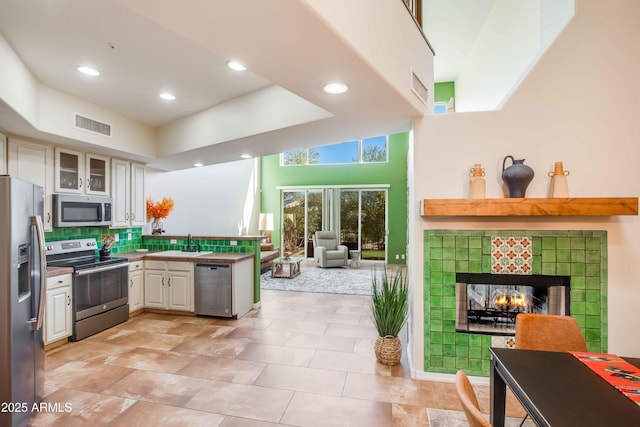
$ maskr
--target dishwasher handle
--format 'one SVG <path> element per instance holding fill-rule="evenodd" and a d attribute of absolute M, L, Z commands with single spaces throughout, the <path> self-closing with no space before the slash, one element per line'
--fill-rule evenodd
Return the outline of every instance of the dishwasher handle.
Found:
<path fill-rule="evenodd" d="M 230 266 L 230 264 L 220 263 L 197 263 L 196 262 L 195 267 L 201 267 L 206 268 L 210 270 L 224 269 L 228 269 Z"/>

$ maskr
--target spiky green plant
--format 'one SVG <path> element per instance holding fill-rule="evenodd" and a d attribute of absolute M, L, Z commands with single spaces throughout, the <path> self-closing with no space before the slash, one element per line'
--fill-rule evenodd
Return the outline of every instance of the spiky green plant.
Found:
<path fill-rule="evenodd" d="M 383 337 L 388 336 L 397 337 L 407 318 L 408 308 L 408 282 L 406 276 L 401 269 L 397 270 L 395 274 L 389 274 L 385 266 L 382 277 L 380 279 L 376 268 L 373 272 L 372 283 L 372 314 L 379 336 Z"/>

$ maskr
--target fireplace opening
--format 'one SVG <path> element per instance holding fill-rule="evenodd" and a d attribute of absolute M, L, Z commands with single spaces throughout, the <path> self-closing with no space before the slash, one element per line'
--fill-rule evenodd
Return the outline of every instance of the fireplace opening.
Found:
<path fill-rule="evenodd" d="M 570 276 L 530 275 L 491 274 L 479 273 L 456 273 L 456 332 L 511 336 L 515 335 L 515 317 L 521 313 L 534 313 L 564 315 L 570 315 Z"/>

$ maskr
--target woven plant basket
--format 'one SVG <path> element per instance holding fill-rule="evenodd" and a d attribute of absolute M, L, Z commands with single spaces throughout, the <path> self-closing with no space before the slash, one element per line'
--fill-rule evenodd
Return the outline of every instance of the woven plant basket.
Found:
<path fill-rule="evenodd" d="M 388 336 L 383 337 L 379 337 L 376 339 L 374 348 L 376 357 L 378 362 L 385 365 L 391 365 L 391 366 L 399 364 L 402 353 L 402 347 L 400 339 L 398 337 Z"/>

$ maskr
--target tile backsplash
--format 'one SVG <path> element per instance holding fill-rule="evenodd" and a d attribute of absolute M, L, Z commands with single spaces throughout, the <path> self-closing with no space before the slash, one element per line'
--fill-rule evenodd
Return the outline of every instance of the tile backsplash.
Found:
<path fill-rule="evenodd" d="M 112 248 L 112 253 L 121 253 L 133 251 L 141 247 L 142 241 L 142 228 L 113 229 L 97 227 L 70 227 L 66 228 L 54 228 L 53 231 L 45 233 L 45 241 L 54 241 L 89 238 L 95 238 L 98 243 L 98 248 L 102 248 L 102 239 L 105 235 L 109 234 L 117 236 L 117 240 Z"/>

